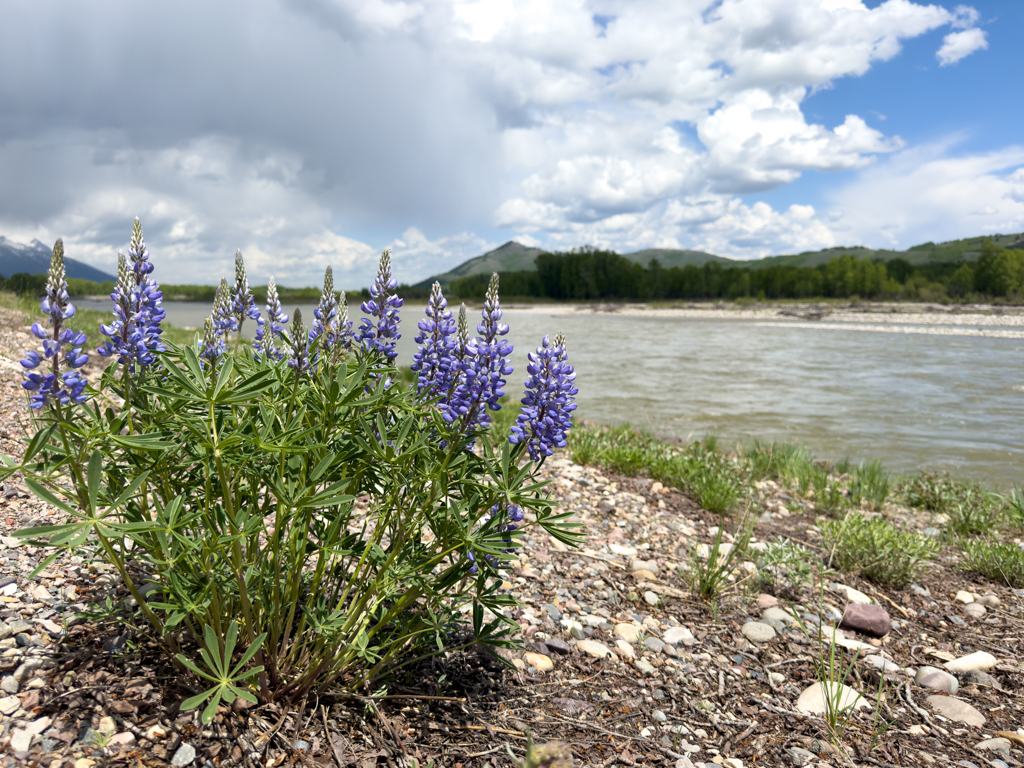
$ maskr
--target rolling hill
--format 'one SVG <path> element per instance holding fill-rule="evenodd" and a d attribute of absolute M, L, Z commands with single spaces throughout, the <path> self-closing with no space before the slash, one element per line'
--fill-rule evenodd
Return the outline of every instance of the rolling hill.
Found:
<path fill-rule="evenodd" d="M 0 275 L 8 278 L 17 273 L 43 274 L 48 271 L 52 254 L 51 248 L 35 239 L 28 245 L 16 243 L 0 236 Z M 66 277 L 90 280 L 97 282 L 114 281 L 114 277 L 84 263 L 65 257 Z"/>
<path fill-rule="evenodd" d="M 977 260 L 983 241 L 987 238 L 1001 247 L 1024 249 L 1024 233 L 1019 234 L 980 236 L 938 243 L 927 242 L 902 251 L 870 248 L 862 246 L 841 246 L 795 254 L 781 255 L 746 261 L 731 259 L 696 250 L 665 249 L 647 249 L 622 255 L 631 260 L 645 266 L 653 259 L 657 259 L 663 267 L 701 266 L 711 261 L 726 266 L 762 269 L 777 265 L 805 267 L 815 267 L 845 255 L 863 259 L 888 261 L 895 258 L 901 258 L 915 265 Z M 428 288 L 436 280 L 446 287 L 454 278 L 494 272 L 533 271 L 536 257 L 545 250 L 509 241 L 498 248 L 469 260 L 449 271 L 418 283 L 416 287 Z"/>

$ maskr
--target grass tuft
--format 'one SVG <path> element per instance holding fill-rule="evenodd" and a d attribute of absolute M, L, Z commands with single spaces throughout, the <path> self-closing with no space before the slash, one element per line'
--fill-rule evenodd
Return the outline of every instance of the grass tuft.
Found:
<path fill-rule="evenodd" d="M 1002 583 L 1014 589 L 1024 588 L 1024 548 L 1012 543 L 1000 543 L 982 539 L 970 541 L 962 541 L 960 545 L 963 559 L 960 569 L 979 574 L 993 581 Z"/>
<path fill-rule="evenodd" d="M 845 572 L 858 574 L 864 578 L 877 584 L 899 588 L 908 584 L 922 571 L 937 552 L 939 544 L 932 539 L 896 528 L 882 518 L 869 519 L 861 514 L 850 513 L 841 521 L 826 521 L 820 524 L 820 530 L 831 553 L 830 564 Z"/>

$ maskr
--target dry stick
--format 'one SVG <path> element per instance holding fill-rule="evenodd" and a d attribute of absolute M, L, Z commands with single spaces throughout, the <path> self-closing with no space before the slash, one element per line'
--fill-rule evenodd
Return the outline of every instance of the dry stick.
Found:
<path fill-rule="evenodd" d="M 724 670 L 719 670 L 718 681 L 718 694 L 720 698 L 724 698 L 725 690 L 725 677 Z"/>
<path fill-rule="evenodd" d="M 372 701 L 368 702 L 368 704 L 384 726 L 388 733 L 398 746 L 404 762 L 408 763 L 408 755 L 405 749 L 404 744 L 397 733 L 388 720 L 386 720 Z"/>
<path fill-rule="evenodd" d="M 323 706 L 321 711 L 324 725 L 325 735 L 326 738 L 331 747 L 332 753 L 339 768 L 346 768 L 346 763 L 343 761 L 341 756 L 331 737 L 327 717 L 327 707 Z"/>
<path fill-rule="evenodd" d="M 720 750 L 723 753 L 728 754 L 728 751 L 732 742 L 739 743 L 752 734 L 758 728 L 758 724 L 756 721 L 749 724 L 749 726 L 741 733 L 738 736 L 726 738 Z"/>

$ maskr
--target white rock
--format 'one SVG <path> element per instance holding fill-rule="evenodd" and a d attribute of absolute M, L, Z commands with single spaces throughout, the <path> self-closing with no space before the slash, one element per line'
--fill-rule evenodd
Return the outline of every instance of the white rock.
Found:
<path fill-rule="evenodd" d="M 979 651 L 974 653 L 955 659 L 944 664 L 946 670 L 953 673 L 959 673 L 971 670 L 978 670 L 987 671 L 996 665 L 997 661 L 995 657 L 984 651 Z"/>
<path fill-rule="evenodd" d="M 112 733 L 116 732 L 117 728 L 116 724 L 112 718 L 108 716 L 101 718 L 98 727 L 98 731 L 102 733 Z"/>
<path fill-rule="evenodd" d="M 684 627 L 673 627 L 665 631 L 662 637 L 663 641 L 672 645 L 686 644 L 688 645 L 693 643 L 696 640 L 690 630 Z"/>
<path fill-rule="evenodd" d="M 887 672 L 899 672 L 902 668 L 897 664 L 879 655 L 869 655 L 864 658 L 864 661 L 876 669 L 877 669 Z"/>
<path fill-rule="evenodd" d="M 627 623 L 620 623 L 615 625 L 613 632 L 614 637 L 625 641 L 628 643 L 634 644 L 639 641 L 640 631 L 635 625 Z"/>
<path fill-rule="evenodd" d="M 625 657 L 631 659 L 635 658 L 635 653 L 633 648 L 629 643 L 622 639 L 617 639 L 615 642 L 616 649 Z"/>
<path fill-rule="evenodd" d="M 923 666 L 917 670 L 915 677 L 915 683 L 919 686 L 930 689 L 944 691 L 954 696 L 958 692 L 959 684 L 955 676 L 944 670 L 929 666 Z M 927 685 L 921 684 L 927 681 Z M 939 676 L 937 680 L 935 676 Z"/>
<path fill-rule="evenodd" d="M 20 700 L 14 695 L 0 698 L 0 714 L 10 715 L 17 711 L 20 707 Z"/>
<path fill-rule="evenodd" d="M 741 629 L 741 633 L 750 641 L 760 643 L 765 643 L 773 640 L 776 636 L 775 629 L 769 625 L 759 622 L 751 621 L 744 624 Z"/>
<path fill-rule="evenodd" d="M 636 555 L 637 551 L 635 548 L 612 543 L 608 545 L 611 552 L 617 555 L 625 557 L 632 557 Z"/>
<path fill-rule="evenodd" d="M 587 639 L 589 640 L 582 640 L 577 643 L 577 647 L 580 651 L 596 658 L 601 658 L 613 655 L 612 651 L 600 642 Z"/>
<path fill-rule="evenodd" d="M 802 692 L 795 705 L 798 711 L 811 715 L 823 715 L 827 712 L 826 695 L 831 702 L 837 694 L 840 698 L 839 705 L 842 710 L 851 707 L 855 709 L 869 709 L 870 705 L 854 688 L 837 683 L 824 684 L 816 682 Z M 837 690 L 834 686 L 840 686 L 841 690 Z"/>
<path fill-rule="evenodd" d="M 644 595 L 645 602 L 652 607 L 657 606 L 659 602 L 659 598 L 658 594 L 650 590 L 646 590 Z"/>
<path fill-rule="evenodd" d="M 175 753 L 171 761 L 171 765 L 175 768 L 182 768 L 192 762 L 196 756 L 196 750 L 190 743 L 183 743 Z"/>
<path fill-rule="evenodd" d="M 962 590 L 956 593 L 955 599 L 965 604 L 973 603 L 975 599 L 973 595 L 969 592 Z"/>
<path fill-rule="evenodd" d="M 830 583 L 828 586 L 829 590 L 840 594 L 844 594 L 849 602 L 863 604 L 872 604 L 873 600 L 862 592 L 851 587 L 837 583 Z"/>
<path fill-rule="evenodd" d="M 985 723 L 986 719 L 978 710 L 960 699 L 945 695 L 933 695 L 926 697 L 925 702 L 937 713 L 948 719 L 976 727 L 980 727 Z"/>
<path fill-rule="evenodd" d="M 22 729 L 15 729 L 12 733 L 10 741 L 10 748 L 14 753 L 23 752 L 28 752 L 31 746 L 33 735 L 27 731 Z"/>
<path fill-rule="evenodd" d="M 526 652 L 524 656 L 525 661 L 533 667 L 539 672 L 546 672 L 553 669 L 553 663 L 550 658 L 542 654 L 531 652 Z"/>

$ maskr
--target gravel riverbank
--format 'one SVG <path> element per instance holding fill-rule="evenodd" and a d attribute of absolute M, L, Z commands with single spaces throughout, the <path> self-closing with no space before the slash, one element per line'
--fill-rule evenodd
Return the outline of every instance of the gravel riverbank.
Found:
<path fill-rule="evenodd" d="M 34 499 L 16 477 L 0 491 L 0 746 L 2 764 L 73 768 L 104 766 L 253 766 L 276 765 L 399 766 L 413 757 L 445 767 L 509 766 L 506 745 L 521 758 L 528 730 L 540 742 L 558 739 L 569 744 L 578 766 L 712 766 L 950 766 L 1006 768 L 1024 760 L 1024 593 L 957 571 L 958 554 L 948 545 L 915 584 L 904 590 L 883 589 L 850 574 L 831 575 L 823 591 L 787 582 L 778 574 L 756 582 L 758 549 L 783 538 L 803 544 L 820 562 L 826 558 L 813 503 L 771 482 L 758 483 L 755 500 L 757 520 L 748 554 L 738 561 L 724 598 L 713 606 L 693 598 L 689 578 L 695 558 L 706 558 L 719 525 L 732 532 L 734 523 L 703 510 L 686 494 L 647 479 L 625 477 L 557 455 L 542 468 L 556 503 L 585 525 L 586 544 L 574 551 L 544 535 L 526 535 L 521 557 L 504 585 L 524 603 L 512 613 L 523 648 L 503 652 L 512 670 L 481 652 L 452 654 L 419 669 L 416 684 L 395 687 L 374 703 L 352 698 L 312 701 L 293 712 L 276 705 L 222 710 L 210 726 L 199 725 L 197 712 L 179 712 L 180 702 L 198 691 L 151 646 L 119 625 L 75 617 L 92 602 L 125 597 L 115 573 L 82 557 L 61 557 L 34 579 L 27 577 L 47 553 L 9 536 L 20 527 L 61 521 L 55 509 Z M 817 634 L 804 629 L 821 624 L 847 663 L 859 654 L 845 683 L 862 696 L 841 739 L 828 739 L 815 669 L 823 656 Z M 0 451 L 17 456 L 28 414 L 16 362 L 0 363 Z M 0 314 L 0 349 L 20 350 L 30 341 L 19 316 Z M 903 527 L 921 531 L 942 522 L 913 510 L 889 506 L 882 513 Z"/>

